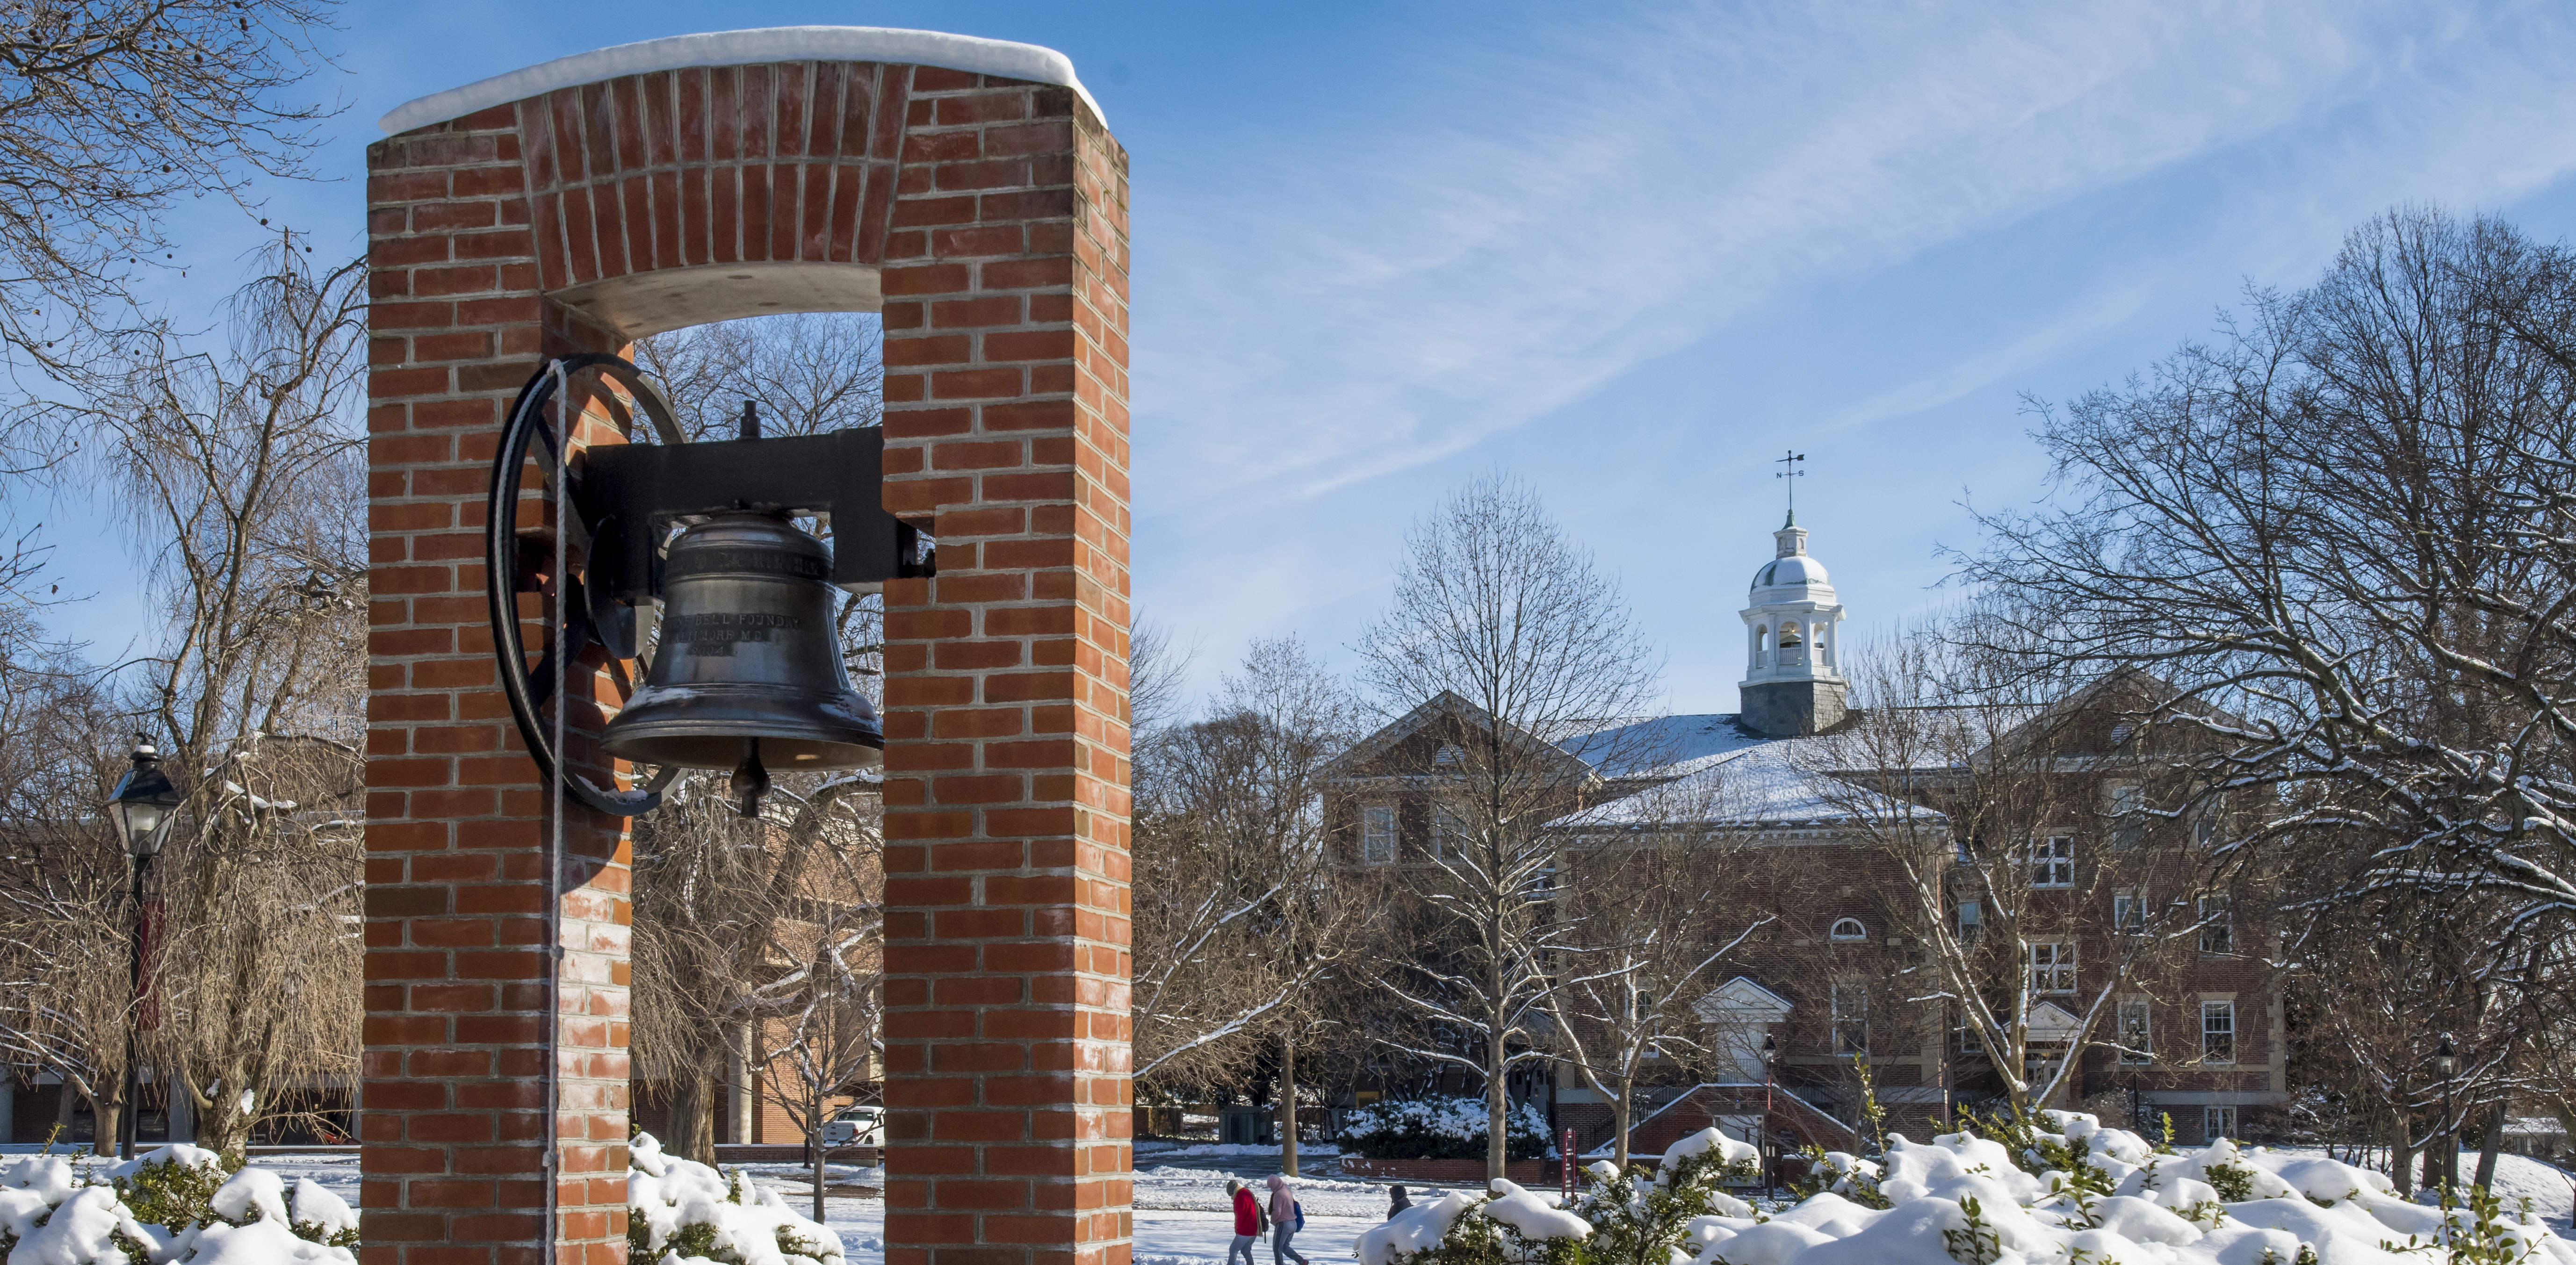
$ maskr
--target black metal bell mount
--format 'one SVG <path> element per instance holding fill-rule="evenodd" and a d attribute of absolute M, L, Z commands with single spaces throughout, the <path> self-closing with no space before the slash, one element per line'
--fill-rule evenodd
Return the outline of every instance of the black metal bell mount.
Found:
<path fill-rule="evenodd" d="M 739 440 L 686 444 L 669 408 L 629 361 L 589 354 L 550 363 L 520 392 L 496 458 L 486 540 L 492 619 L 504 686 L 522 737 L 549 780 L 560 766 L 539 711 L 553 692 L 558 662 L 574 662 L 592 640 L 617 659 L 640 657 L 639 614 L 659 613 L 659 637 L 641 683 L 599 738 L 605 754 L 661 769 L 638 791 L 604 790 L 575 775 L 564 788 L 597 812 L 628 817 L 653 810 L 678 769 L 730 770 L 725 799 L 742 815 L 755 816 L 774 769 L 823 771 L 872 767 L 882 763 L 883 732 L 875 709 L 852 687 L 837 635 L 834 591 L 877 592 L 886 579 L 932 574 L 930 541 L 882 509 L 882 431 L 872 428 L 762 439 L 755 404 L 746 400 Z M 585 370 L 613 379 L 642 405 L 663 443 L 591 447 L 566 465 L 569 495 L 555 498 L 567 541 L 582 543 L 576 575 L 553 576 L 563 616 L 535 670 L 526 670 L 514 593 L 537 590 L 552 572 L 552 537 L 515 528 L 522 467 L 538 442 L 551 487 L 557 439 L 542 407 L 570 375 Z M 830 522 L 832 547 L 795 525 L 798 515 Z"/>

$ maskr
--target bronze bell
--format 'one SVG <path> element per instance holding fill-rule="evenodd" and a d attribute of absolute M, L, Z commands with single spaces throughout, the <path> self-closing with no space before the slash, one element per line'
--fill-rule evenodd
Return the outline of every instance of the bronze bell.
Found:
<path fill-rule="evenodd" d="M 833 770 L 876 766 L 882 762 L 883 728 L 871 704 L 851 687 L 834 628 L 831 557 L 820 542 L 775 513 L 720 513 L 685 529 L 666 553 L 659 645 L 644 685 L 603 732 L 602 747 L 616 758 L 669 766 L 736 770 L 733 800 L 748 813 L 767 784 L 766 769 Z"/>

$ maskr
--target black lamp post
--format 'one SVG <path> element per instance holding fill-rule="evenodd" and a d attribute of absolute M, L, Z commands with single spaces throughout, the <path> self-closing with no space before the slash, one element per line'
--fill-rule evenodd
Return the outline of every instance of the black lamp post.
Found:
<path fill-rule="evenodd" d="M 1764 1168 L 1766 1198 L 1776 1193 L 1776 1161 L 1772 1139 L 1773 1088 L 1778 1054 L 1775 1037 L 1767 1032 L 1761 1052 L 1765 1074 L 1765 1109 L 1760 1129 L 1761 1158 Z"/>
<path fill-rule="evenodd" d="M 139 1109 L 139 1036 L 145 953 L 144 888 L 149 864 L 162 848 L 184 798 L 160 767 L 157 750 L 145 739 L 131 753 L 132 767 L 117 785 L 106 806 L 131 860 L 131 899 L 135 918 L 130 947 L 131 982 L 136 1009 L 128 1025 L 123 1100 L 118 1141 L 120 1157 L 131 1159 L 135 1155 Z"/>
<path fill-rule="evenodd" d="M 2434 1066 L 2443 1083 L 2443 1112 L 2438 1136 L 2444 1147 L 2441 1165 L 2442 1183 L 2446 1190 L 2456 1186 L 2457 1143 L 2450 1133 L 2454 1078 L 2458 1065 L 2450 1033 L 2440 1034 Z"/>

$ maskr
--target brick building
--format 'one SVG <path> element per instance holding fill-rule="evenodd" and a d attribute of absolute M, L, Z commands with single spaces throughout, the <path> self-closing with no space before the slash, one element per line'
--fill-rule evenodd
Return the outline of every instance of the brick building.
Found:
<path fill-rule="evenodd" d="M 1754 577 L 1745 608 L 1743 711 L 1639 718 L 1525 744 L 1539 744 L 1559 881 L 1571 889 L 1608 870 L 1617 850 L 1644 834 L 1693 838 L 1726 896 L 1693 932 L 1712 951 L 1751 926 L 1756 934 L 1695 977 L 1688 997 L 1662 999 L 1678 1039 L 1639 1076 L 1633 1103 L 1633 1150 L 1649 1152 L 1710 1123 L 1743 1137 L 1764 1126 L 1791 1143 L 1843 1148 L 1859 1141 L 1862 1099 L 1855 1064 L 1866 1068 L 1890 1129 L 1922 1136 L 1951 1109 L 1999 1106 L 2002 1086 L 1988 1050 L 1944 988 L 1934 958 L 1944 944 L 1979 963 L 1996 1005 L 2024 986 L 2031 1070 L 2075 1064 L 2050 1101 L 2159 1130 L 2169 1114 L 2177 1140 L 2264 1133 L 2287 1095 L 2281 995 L 2258 948 L 2267 933 L 2257 875 L 2214 879 L 2210 848 L 2225 801 L 2194 792 L 2136 719 L 2161 696 L 2150 677 L 2122 673 L 2064 697 L 1981 714 L 1974 744 L 1935 760 L 1872 739 L 1914 720 L 1959 724 L 1935 707 L 1852 711 L 1837 630 L 1845 610 L 1794 521 Z M 1449 819 L 1441 796 L 1489 721 L 1464 699 L 1443 694 L 1357 744 L 1334 765 L 1326 810 L 1352 866 L 1382 868 L 1402 890 L 1432 884 Z M 1608 1138 L 1610 1108 L 1562 1063 L 1546 1075 L 1514 1078 L 1514 1096 L 1544 1100 L 1587 1150 Z M 1896 839 L 1916 840 L 1932 854 L 1910 867 Z M 1996 813 L 1992 802 L 2016 795 L 2019 815 Z M 1434 910 L 1398 913 L 1437 927 Z"/>

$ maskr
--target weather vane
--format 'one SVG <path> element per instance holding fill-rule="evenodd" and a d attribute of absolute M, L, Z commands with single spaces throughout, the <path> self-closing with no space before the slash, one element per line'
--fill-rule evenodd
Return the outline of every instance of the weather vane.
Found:
<path fill-rule="evenodd" d="M 1791 479 L 1803 476 L 1806 472 L 1793 464 L 1803 462 L 1807 459 L 1805 455 L 1797 453 L 1792 450 L 1785 450 L 1788 454 L 1774 463 L 1784 465 L 1784 470 L 1775 474 L 1776 478 Z M 1795 485 L 1792 481 L 1788 486 L 1788 510 L 1790 521 L 1794 523 L 1794 493 Z"/>

